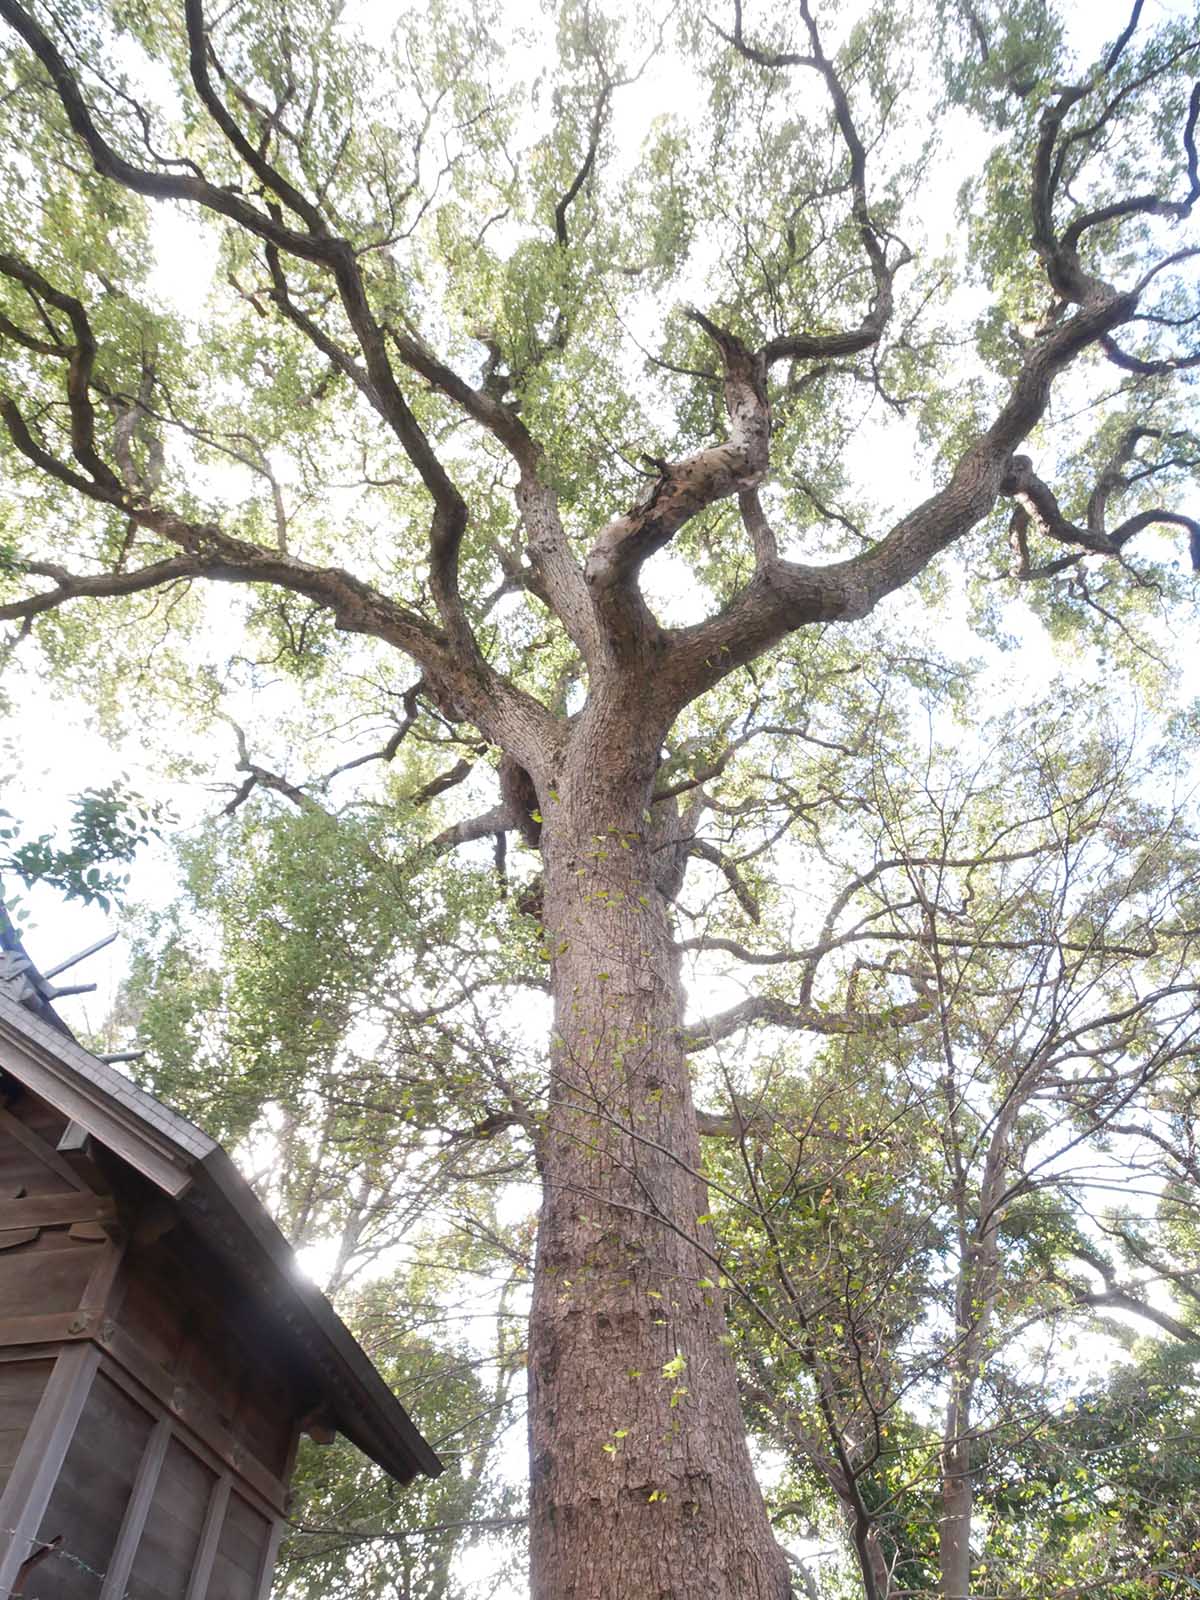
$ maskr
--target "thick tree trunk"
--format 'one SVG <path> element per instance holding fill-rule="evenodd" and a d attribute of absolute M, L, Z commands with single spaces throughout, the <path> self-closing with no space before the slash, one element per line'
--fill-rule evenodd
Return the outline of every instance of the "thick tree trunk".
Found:
<path fill-rule="evenodd" d="M 780 1600 L 793 1592 L 750 1463 L 714 1265 L 703 1248 L 711 1243 L 689 1074 L 679 1039 L 683 997 L 665 903 L 654 885 L 655 850 L 644 823 L 655 751 L 623 749 L 615 759 L 577 739 L 574 760 L 543 800 L 546 938 L 550 948 L 556 1011 L 549 1121 L 542 1152 L 544 1190 L 529 1338 L 532 1600 Z"/>

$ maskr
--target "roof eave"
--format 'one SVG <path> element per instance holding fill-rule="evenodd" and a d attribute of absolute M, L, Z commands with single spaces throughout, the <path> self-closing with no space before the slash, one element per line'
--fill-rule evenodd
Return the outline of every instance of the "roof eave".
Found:
<path fill-rule="evenodd" d="M 233 1271 L 253 1273 L 260 1291 L 280 1313 L 288 1301 L 297 1315 L 289 1319 L 309 1358 L 334 1392 L 332 1399 L 337 1429 L 393 1476 L 406 1483 L 419 1474 L 436 1478 L 445 1468 L 319 1288 L 299 1272 L 290 1246 L 226 1153 L 217 1147 L 196 1166 L 196 1179 L 182 1202 L 188 1221 Z M 255 1257 L 260 1271 L 252 1271 Z"/>
<path fill-rule="evenodd" d="M 437 1477 L 443 1465 L 320 1290 L 298 1272 L 290 1245 L 224 1151 L 201 1130 L 85 1050 L 73 1037 L 0 990 L 0 1036 L 21 1053 L 9 1068 L 30 1091 L 49 1101 L 179 1206 L 184 1217 L 226 1266 L 261 1295 L 275 1316 L 289 1326 L 307 1364 L 331 1390 L 336 1427 L 389 1474 L 406 1483 L 419 1473 Z"/>

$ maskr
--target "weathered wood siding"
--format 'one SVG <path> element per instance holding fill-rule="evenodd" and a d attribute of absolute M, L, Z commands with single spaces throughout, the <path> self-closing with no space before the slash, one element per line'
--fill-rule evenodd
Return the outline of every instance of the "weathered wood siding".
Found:
<path fill-rule="evenodd" d="M 121 1333 L 113 1350 L 135 1375 L 158 1389 L 170 1384 L 170 1406 L 237 1470 L 255 1483 L 263 1495 L 281 1491 L 290 1466 L 297 1418 L 317 1400 L 304 1394 L 272 1336 L 203 1249 L 178 1229 L 149 1244 L 130 1244 L 106 1315 Z"/>
<path fill-rule="evenodd" d="M 231 1496 L 216 1557 L 209 1595 L 214 1600 L 258 1600 L 263 1565 L 271 1530 L 270 1524 L 235 1492 Z"/>
<path fill-rule="evenodd" d="M 61 1537 L 61 1553 L 43 1563 L 28 1586 L 29 1596 L 47 1600 L 97 1600 L 115 1547 L 141 1461 L 155 1422 L 151 1414 L 134 1402 L 102 1371 L 95 1378 L 37 1535 L 44 1543 Z"/>
<path fill-rule="evenodd" d="M 218 1478 L 177 1438 L 171 1438 L 140 1544 L 134 1561 L 129 1584 L 130 1594 L 138 1600 L 187 1600 L 188 1589 L 205 1526 L 208 1509 Z"/>
<path fill-rule="evenodd" d="M 0 1362 L 0 1495 L 6 1485 L 22 1441 L 29 1427 L 53 1364 L 50 1359 Z"/>
<path fill-rule="evenodd" d="M 117 1164 L 79 1161 L 57 1149 L 67 1121 L 32 1095 L 10 1087 L 0 1106 L 0 1495 L 11 1477 L 19 1499 L 23 1480 L 37 1485 L 37 1505 L 25 1504 L 22 1557 L 36 1526 L 38 1543 L 60 1542 L 24 1578 L 23 1600 L 264 1600 L 300 1419 L 318 1400 L 279 1352 L 278 1341 L 224 1271 L 136 1176 Z M 101 1355 L 63 1428 L 56 1476 L 31 1471 L 35 1415 L 58 1357 L 85 1344 Z M 55 1429 L 44 1407 L 38 1429 Z M 6 1560 L 6 1536 L 0 1531 L 0 1568 Z M 23 1442 L 31 1444 L 16 1471 Z"/>

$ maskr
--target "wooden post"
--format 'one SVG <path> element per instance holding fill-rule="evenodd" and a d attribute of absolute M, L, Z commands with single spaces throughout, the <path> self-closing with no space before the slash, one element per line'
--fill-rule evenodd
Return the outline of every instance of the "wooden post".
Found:
<path fill-rule="evenodd" d="M 192 1574 L 185 1600 L 205 1600 L 229 1501 L 232 1479 L 230 1473 L 223 1473 L 214 1484 L 199 1545 L 194 1558 Z"/>
<path fill-rule="evenodd" d="M 256 1600 L 268 1600 L 271 1593 L 274 1570 L 280 1544 L 284 1530 L 284 1523 L 282 1519 L 274 1519 L 271 1525 L 271 1531 L 261 1560 L 256 1591 Z"/>
<path fill-rule="evenodd" d="M 100 1351 L 89 1341 L 81 1341 L 60 1351 L 23 1442 L 11 1475 L 0 1500 L 0 1592 L 0 1597 L 10 1594 L 25 1560 L 30 1554 L 48 1502 L 84 1406 L 100 1360 Z"/>
<path fill-rule="evenodd" d="M 172 1432 L 171 1419 L 165 1416 L 159 1419 L 147 1442 L 101 1591 L 99 1600 L 121 1600 L 144 1529 Z"/>

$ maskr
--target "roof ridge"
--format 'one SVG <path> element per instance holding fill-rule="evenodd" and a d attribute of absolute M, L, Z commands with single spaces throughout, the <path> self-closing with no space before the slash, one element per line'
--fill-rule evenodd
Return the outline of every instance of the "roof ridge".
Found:
<path fill-rule="evenodd" d="M 74 1041 L 74 1033 L 55 1010 L 52 1002 L 59 991 L 42 974 L 25 948 L 21 935 L 12 919 L 0 884 L 0 991 L 8 994 L 19 1004 Z"/>

